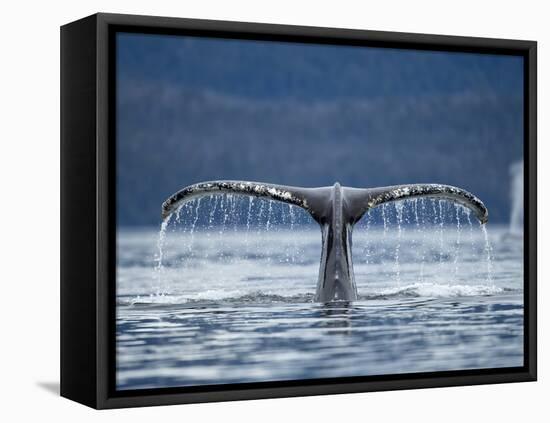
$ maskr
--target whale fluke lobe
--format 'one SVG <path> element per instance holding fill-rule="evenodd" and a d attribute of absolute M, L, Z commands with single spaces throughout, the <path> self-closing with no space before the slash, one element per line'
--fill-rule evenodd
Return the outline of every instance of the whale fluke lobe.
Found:
<path fill-rule="evenodd" d="M 165 219 L 182 204 L 186 202 L 203 196 L 219 194 L 236 194 L 247 195 L 257 197 L 263 197 L 295 205 L 303 208 L 309 211 L 309 204 L 307 200 L 311 191 L 318 189 L 294 187 L 256 182 L 240 181 L 211 181 L 207 182 L 203 182 L 188 186 L 180 190 L 168 198 L 162 205 L 162 218 Z"/>
<path fill-rule="evenodd" d="M 345 188 L 346 194 L 350 199 L 353 210 L 349 211 L 357 217 L 356 221 L 360 219 L 363 214 L 370 209 L 385 203 L 405 199 L 426 197 L 437 198 L 455 202 L 473 211 L 480 223 L 485 224 L 488 220 L 488 211 L 481 200 L 472 194 L 462 189 L 450 185 L 434 184 L 409 184 L 405 185 L 400 185 L 365 189 L 349 188 Z"/>
<path fill-rule="evenodd" d="M 357 294 L 353 270 L 351 244 L 353 227 L 368 210 L 385 203 L 412 198 L 431 197 L 455 202 L 473 211 L 482 225 L 488 222 L 488 211 L 482 201 L 469 192 L 453 186 L 437 184 L 414 184 L 372 188 L 358 188 L 342 187 L 338 182 L 331 187 L 308 188 L 279 185 L 258 182 L 236 181 L 212 181 L 203 182 L 188 186 L 172 195 L 163 203 L 161 216 L 164 220 L 186 202 L 203 196 L 227 193 L 266 198 L 298 206 L 306 210 L 321 227 L 322 237 L 322 248 L 319 273 L 315 301 L 326 302 L 337 300 L 352 301 L 357 299 Z"/>

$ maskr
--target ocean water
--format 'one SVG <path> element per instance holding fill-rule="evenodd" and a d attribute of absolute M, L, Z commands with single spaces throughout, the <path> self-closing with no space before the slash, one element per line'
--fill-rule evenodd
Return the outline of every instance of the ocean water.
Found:
<path fill-rule="evenodd" d="M 356 302 L 313 303 L 321 249 L 321 230 L 302 210 L 272 202 L 245 199 L 234 205 L 227 199 L 189 203 L 170 223 L 159 238 L 159 228 L 120 228 L 117 234 L 117 267 L 116 376 L 117 390 L 236 383 L 523 366 L 523 249 L 521 236 L 510 234 L 506 226 L 489 225 L 486 232 L 465 209 L 440 201 L 404 202 L 377 208 L 356 225 L 353 235 L 353 259 L 359 298 Z"/>

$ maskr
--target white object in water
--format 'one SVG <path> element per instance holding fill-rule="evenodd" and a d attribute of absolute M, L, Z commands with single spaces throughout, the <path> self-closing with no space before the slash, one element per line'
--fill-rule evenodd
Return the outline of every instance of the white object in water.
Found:
<path fill-rule="evenodd" d="M 509 232 L 513 235 L 523 235 L 524 209 L 524 187 L 523 182 L 524 164 L 523 160 L 511 164 L 510 168 L 511 186 L 510 185 L 511 205 Z"/>

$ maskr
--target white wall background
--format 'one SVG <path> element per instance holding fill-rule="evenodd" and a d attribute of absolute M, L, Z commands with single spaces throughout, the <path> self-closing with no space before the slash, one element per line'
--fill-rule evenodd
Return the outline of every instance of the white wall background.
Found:
<path fill-rule="evenodd" d="M 548 421 L 549 369 L 544 354 L 548 349 L 549 304 L 547 298 L 549 224 L 543 219 L 550 211 L 545 183 L 550 183 L 549 113 L 550 33 L 545 2 L 528 0 L 504 1 L 366 1 L 308 2 L 275 0 L 248 2 L 244 0 L 218 1 L 211 0 L 179 1 L 149 0 L 87 1 L 23 1 L 2 3 L 0 100 L 2 107 L 0 126 L 1 217 L 0 360 L 1 420 L 8 422 L 37 418 L 85 421 L 158 421 L 178 418 L 188 421 L 343 421 L 418 421 L 427 422 L 500 421 Z M 96 412 L 54 395 L 59 378 L 59 148 L 59 26 L 97 11 L 292 24 L 538 40 L 539 47 L 539 382 L 528 383 L 391 392 L 164 407 Z"/>

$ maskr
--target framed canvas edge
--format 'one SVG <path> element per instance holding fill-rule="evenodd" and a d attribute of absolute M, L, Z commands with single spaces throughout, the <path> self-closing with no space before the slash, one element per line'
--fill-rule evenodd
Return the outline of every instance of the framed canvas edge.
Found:
<path fill-rule="evenodd" d="M 303 385 L 237 389 L 227 389 L 221 385 L 220 389 L 206 392 L 172 393 L 167 394 L 161 393 L 142 394 L 138 393 L 131 395 L 111 396 L 98 401 L 97 409 L 106 409 L 132 407 L 137 407 L 231 401 L 269 399 L 291 397 L 362 393 L 399 390 L 455 387 L 507 383 L 528 382 L 537 380 L 529 372 L 519 371 L 507 373 L 496 373 L 492 375 L 445 376 L 420 377 L 413 379 L 399 379 L 384 381 L 350 382 L 331 384 L 322 383 Z M 267 381 L 265 385 L 271 385 Z"/>
<path fill-rule="evenodd" d="M 60 36 L 60 187 L 60 355 L 60 395 L 86 405 L 94 407 L 97 403 L 97 340 L 101 335 L 97 333 L 97 261 L 96 190 L 95 177 L 97 172 L 96 157 L 96 131 L 97 75 L 96 58 L 97 54 L 95 38 L 97 31 L 96 16 L 92 15 L 77 22 L 61 27 Z"/>
<path fill-rule="evenodd" d="M 97 354 L 96 371 L 97 400 L 94 406 L 98 409 L 271 398 L 439 387 L 530 381 L 537 380 L 536 322 L 537 318 L 536 255 L 537 250 L 536 235 L 536 121 L 537 102 L 536 97 L 536 56 L 537 46 L 536 41 L 511 40 L 454 36 L 311 27 L 129 15 L 99 13 L 95 15 L 97 19 L 97 106 L 96 146 L 97 192 L 97 284 L 96 288 L 97 326 Z M 110 363 L 114 360 L 112 340 L 114 315 L 113 293 L 114 283 L 109 283 L 111 267 L 109 249 L 114 247 L 115 227 L 112 214 L 115 194 L 108 183 L 113 176 L 114 143 L 108 141 L 114 137 L 114 122 L 109 120 L 110 115 L 109 106 L 113 92 L 109 87 L 109 61 L 114 59 L 114 52 L 109 50 L 110 29 L 127 26 L 148 27 L 153 31 L 161 29 L 172 31 L 185 30 L 211 31 L 258 36 L 329 38 L 347 43 L 350 39 L 382 45 L 389 43 L 414 48 L 487 52 L 496 50 L 513 54 L 522 54 L 525 58 L 526 108 L 524 112 L 525 148 L 525 180 L 529 182 L 525 194 L 525 205 L 528 209 L 525 222 L 526 273 L 524 297 L 526 310 L 525 319 L 525 364 L 522 368 L 506 369 L 491 369 L 490 374 L 481 370 L 446 372 L 437 372 L 426 374 L 393 375 L 387 380 L 374 380 L 358 382 L 298 382 L 283 386 L 279 383 L 263 382 L 263 386 L 240 389 L 231 385 L 220 385 L 204 392 L 164 393 L 162 388 L 153 393 L 112 392 L 109 382 L 114 376 L 110 370 Z"/>
<path fill-rule="evenodd" d="M 525 345 L 527 350 L 526 357 L 527 361 L 526 366 L 533 379 L 537 381 L 537 362 L 538 358 L 537 327 L 538 300 L 537 273 L 537 203 L 537 115 L 538 111 L 537 104 L 537 42 L 532 42 L 527 48 L 525 56 L 525 88 L 524 92 L 528 97 L 524 102 L 528 109 L 524 111 L 524 161 L 526 156 L 528 161 L 524 171 L 524 181 L 527 181 L 527 188 L 524 192 L 524 207 L 528 207 L 527 218 L 524 222 L 524 243 L 528 250 L 524 257 L 525 268 L 528 272 L 524 282 L 524 298 L 527 304 L 528 312 L 526 313 L 527 319 L 524 323 L 524 333 L 528 333 Z"/>

